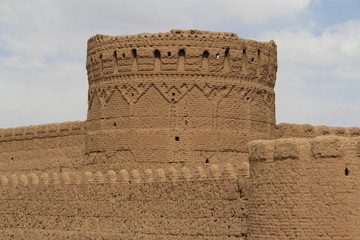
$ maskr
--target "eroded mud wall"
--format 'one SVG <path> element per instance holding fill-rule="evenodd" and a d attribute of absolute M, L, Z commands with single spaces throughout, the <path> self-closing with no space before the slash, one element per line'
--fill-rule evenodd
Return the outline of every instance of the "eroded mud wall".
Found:
<path fill-rule="evenodd" d="M 339 127 L 319 126 L 315 126 L 308 124 L 296 124 L 282 123 L 275 126 L 275 138 L 312 138 L 318 136 L 333 135 L 337 136 L 350 137 L 360 137 L 360 128 L 356 127 Z"/>
<path fill-rule="evenodd" d="M 277 240 L 284 239 L 359 239 L 360 233 L 360 177 L 360 138 L 351 138 L 331 136 L 324 136 L 311 139 L 281 139 L 273 141 L 255 141 L 250 143 L 249 148 L 251 175 L 251 179 L 249 199 L 249 219 L 248 223 L 250 240 L 271 239 Z"/>
<path fill-rule="evenodd" d="M 52 124 L 4 129 L 0 129 L 0 173 L 13 172 L 45 171 L 49 170 L 77 168 L 83 165 L 85 128 L 85 122 L 63 122 L 65 123 Z"/>
<path fill-rule="evenodd" d="M 0 176 L 0 233 L 1 239 L 148 239 L 246 239 L 247 231 L 246 221 L 247 217 L 246 208 L 247 196 L 248 167 L 236 170 L 229 164 L 221 167 L 214 165 L 207 168 L 187 169 L 163 169 L 139 171 L 110 171 L 104 174 L 87 172 L 75 173 L 15 175 Z"/>

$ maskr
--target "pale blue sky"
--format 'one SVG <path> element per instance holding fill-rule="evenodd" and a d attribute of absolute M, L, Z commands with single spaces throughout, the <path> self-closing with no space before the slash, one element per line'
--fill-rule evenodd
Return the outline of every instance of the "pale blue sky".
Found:
<path fill-rule="evenodd" d="M 234 32 L 240 37 L 264 41 L 275 40 L 278 46 L 279 69 L 276 88 L 277 122 L 306 123 L 317 125 L 342 126 L 360 126 L 360 0 L 182 0 L 136 0 L 132 1 L 112 0 L 96 1 L 92 0 L 0 0 L 0 128 L 86 119 L 87 99 L 87 79 L 85 67 L 86 51 L 86 42 L 89 37 L 98 33 L 114 35 L 133 34 L 145 32 L 166 32 L 172 29 L 193 29 Z"/>

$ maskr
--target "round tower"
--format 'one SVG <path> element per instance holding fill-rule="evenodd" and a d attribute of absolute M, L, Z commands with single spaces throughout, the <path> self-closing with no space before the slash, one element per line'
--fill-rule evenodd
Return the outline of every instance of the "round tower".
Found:
<path fill-rule="evenodd" d="M 229 162 L 239 162 L 246 159 L 246 143 L 255 139 L 272 139 L 275 122 L 274 89 L 277 66 L 277 50 L 274 42 L 261 42 L 242 39 L 233 33 L 222 33 L 193 30 L 173 30 L 166 33 L 119 36 L 95 35 L 88 40 L 87 67 L 89 87 L 88 96 L 88 130 L 86 138 L 86 164 L 99 163 L 120 163 L 126 165 L 139 164 L 143 166 L 147 164 L 182 163 L 188 164 L 213 163 L 225 159 Z"/>

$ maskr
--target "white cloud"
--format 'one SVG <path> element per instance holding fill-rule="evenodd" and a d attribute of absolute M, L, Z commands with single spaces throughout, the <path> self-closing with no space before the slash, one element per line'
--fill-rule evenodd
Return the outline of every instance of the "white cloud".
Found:
<path fill-rule="evenodd" d="M 311 0 L 275 0 L 271 1 L 257 0 L 247 1 L 249 0 L 223 0 L 222 3 L 225 8 L 226 6 L 226 14 L 230 14 L 238 17 L 243 21 L 249 24 L 257 24 L 266 22 L 273 18 L 290 17 L 300 13 L 304 11 L 310 6 Z"/>
<path fill-rule="evenodd" d="M 24 1 L 2 0 L 0 4 L 0 26 L 2 30 L 0 36 L 0 42 L 3 47 L 16 54 L 47 55 L 63 54 L 76 57 L 83 56 L 86 48 L 84 43 L 89 37 L 98 33 L 119 35 L 143 32 L 160 32 L 168 31 L 173 28 L 181 28 L 185 29 L 198 28 L 198 25 L 208 26 L 221 23 L 230 18 L 234 18 L 248 24 L 260 24 L 274 18 L 287 17 L 295 15 L 305 10 L 310 4 L 311 0 L 274 0 L 270 1 L 254 0 L 250 1 L 246 0 L 186 0 L 182 1 L 168 0 L 147 0 L 127 1 L 105 0 L 100 3 L 96 0 L 78 1 L 67 0 L 57 1 L 53 0 L 45 1 L 38 0 Z"/>
<path fill-rule="evenodd" d="M 0 104 L 1 115 L 0 122 L 0 127 L 13 127 L 25 125 L 32 125 L 66 121 L 77 120 L 82 120 L 86 119 L 87 101 L 86 91 L 87 83 L 84 77 L 85 72 L 83 64 L 76 62 L 57 62 L 53 65 L 27 65 L 17 59 L 14 62 L 12 58 L 11 61 L 0 62 L 0 65 L 11 64 L 20 61 L 21 68 L 12 69 L 11 66 L 7 67 L 2 67 L 1 73 L 0 90 L 1 99 Z"/>
<path fill-rule="evenodd" d="M 262 38 L 269 39 L 274 39 L 278 46 L 278 51 L 279 67 L 276 92 L 278 97 L 277 112 L 279 122 L 297 122 L 317 124 L 339 125 L 350 126 L 359 126 L 360 122 L 360 43 L 360 20 L 352 20 L 326 29 L 321 33 L 317 35 L 308 30 L 304 29 L 297 31 L 291 31 L 285 30 L 277 32 L 273 31 L 262 34 Z"/>
<path fill-rule="evenodd" d="M 263 34 L 261 38 L 270 39 L 274 39 L 278 46 L 280 61 L 310 65 L 316 67 L 335 67 L 340 69 L 346 67 L 347 71 L 360 71 L 358 67 L 360 64 L 360 20 L 347 21 L 348 22 L 336 25 L 324 30 L 320 35 L 316 35 L 306 29 L 295 32 L 291 31 L 269 32 Z"/>

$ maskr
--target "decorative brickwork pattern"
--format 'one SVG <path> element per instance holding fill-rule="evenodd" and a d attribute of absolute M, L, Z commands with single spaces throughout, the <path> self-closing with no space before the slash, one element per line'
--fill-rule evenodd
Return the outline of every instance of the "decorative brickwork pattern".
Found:
<path fill-rule="evenodd" d="M 113 36 L 97 35 L 89 39 L 87 65 L 89 84 L 89 103 L 88 118 L 89 126 L 86 139 L 86 165 L 112 161 L 105 156 L 115 152 L 122 158 L 132 158 L 132 164 L 126 163 L 129 167 L 141 168 L 144 162 L 151 162 L 155 164 L 166 163 L 200 164 L 212 157 L 221 158 L 228 158 L 229 153 L 236 156 L 233 163 L 246 161 L 246 142 L 257 139 L 272 139 L 275 122 L 274 87 L 277 67 L 276 46 L 274 42 L 260 42 L 242 39 L 231 33 L 217 33 L 193 30 L 194 31 L 172 30 L 171 32 L 158 34 L 143 34 L 128 36 Z"/>

